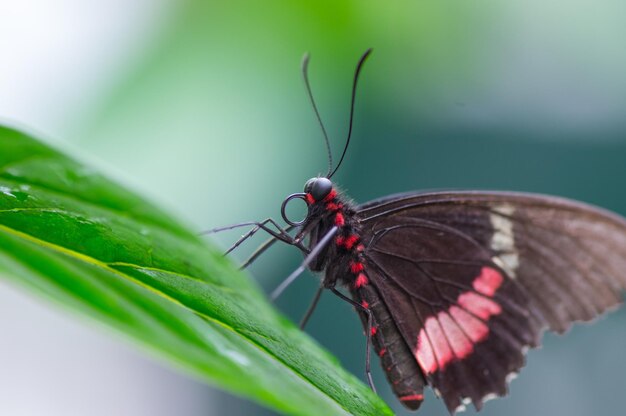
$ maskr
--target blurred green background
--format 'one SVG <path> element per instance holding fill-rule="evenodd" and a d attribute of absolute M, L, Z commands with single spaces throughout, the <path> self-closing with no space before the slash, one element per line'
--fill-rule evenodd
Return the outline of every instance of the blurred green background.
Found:
<path fill-rule="evenodd" d="M 359 203 L 390 193 L 427 188 L 485 188 L 540 192 L 576 198 L 626 214 L 626 47 L 626 3 L 615 0 L 507 1 L 334 2 L 155 0 L 121 1 L 40 0 L 0 4 L 0 120 L 20 126 L 81 157 L 170 210 L 198 230 L 241 221 L 279 216 L 279 205 L 287 194 L 300 191 L 305 180 L 327 169 L 322 137 L 304 92 L 299 65 L 303 52 L 311 52 L 310 79 L 337 158 L 346 134 L 350 90 L 355 62 L 368 46 L 375 49 L 363 72 L 357 102 L 353 144 L 335 180 Z M 0 287 L 0 327 L 6 336 L 0 337 L 0 415 L 72 414 L 167 415 L 272 414 L 248 402 L 204 386 L 161 367 L 104 333 L 30 300 L 10 287 Z M 565 337 L 547 336 L 542 350 L 529 352 L 529 365 L 511 385 L 511 396 L 489 403 L 481 415 L 605 415 L 621 413 L 626 379 L 626 312 L 620 311 L 592 326 L 577 327 Z M 307 330 L 357 375 L 363 374 L 363 334 L 355 313 L 341 302 L 326 294 Z M 276 247 L 251 269 L 253 277 L 268 291 L 297 266 L 301 256 L 288 247 Z M 302 315 L 316 286 L 316 279 L 307 275 L 289 289 L 276 305 L 296 321 Z M 404 415 L 375 363 L 377 386 L 388 403 Z M 445 415 L 445 407 L 429 392 L 421 414 Z M 241 261 L 262 238 L 248 243 L 233 257 Z M 240 234 L 219 236 L 218 243 L 225 247 Z M 29 400 L 39 396 L 40 408 Z"/>

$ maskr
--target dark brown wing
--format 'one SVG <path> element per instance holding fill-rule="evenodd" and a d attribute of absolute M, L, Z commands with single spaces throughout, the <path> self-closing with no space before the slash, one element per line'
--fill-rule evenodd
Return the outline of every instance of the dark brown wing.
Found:
<path fill-rule="evenodd" d="M 524 365 L 525 348 L 537 346 L 543 329 L 564 332 L 574 321 L 588 321 L 621 302 L 626 283 L 626 221 L 613 213 L 588 205 L 560 198 L 530 194 L 470 191 L 466 192 L 443 192 L 397 196 L 363 205 L 358 210 L 368 270 L 372 284 L 376 286 L 428 381 L 442 396 L 451 412 L 470 400 L 479 409 L 486 397 L 506 394 L 507 379 Z"/>

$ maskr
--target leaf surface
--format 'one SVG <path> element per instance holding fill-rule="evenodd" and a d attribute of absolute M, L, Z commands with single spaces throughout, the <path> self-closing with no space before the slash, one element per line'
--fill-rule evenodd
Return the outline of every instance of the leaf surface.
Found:
<path fill-rule="evenodd" d="M 298 415 L 391 415 L 389 408 L 359 380 L 342 369 L 335 359 L 271 307 L 256 286 L 217 251 L 162 211 L 90 169 L 20 132 L 0 126 L 0 277 L 16 282 L 51 300 L 103 322 L 205 381 L 259 402 L 284 413 Z"/>

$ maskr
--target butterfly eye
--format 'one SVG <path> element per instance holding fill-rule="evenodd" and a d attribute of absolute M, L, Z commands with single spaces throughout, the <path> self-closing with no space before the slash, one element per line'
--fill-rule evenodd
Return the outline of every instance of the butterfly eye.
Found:
<path fill-rule="evenodd" d="M 304 192 L 311 194 L 316 201 L 322 200 L 324 198 L 331 192 L 333 186 L 331 181 L 327 178 L 323 177 L 319 177 L 317 178 L 313 178 L 306 182 L 304 189 Z"/>
<path fill-rule="evenodd" d="M 310 178 L 305 184 L 304 188 L 304 192 L 307 193 L 311 192 L 311 190 L 313 183 L 319 178 Z"/>

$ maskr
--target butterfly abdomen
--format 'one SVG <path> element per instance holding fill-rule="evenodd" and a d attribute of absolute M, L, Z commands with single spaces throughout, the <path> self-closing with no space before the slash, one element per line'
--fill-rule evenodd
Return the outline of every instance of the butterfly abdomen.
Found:
<path fill-rule="evenodd" d="M 412 410 L 417 410 L 423 401 L 423 390 L 426 383 L 421 371 L 418 367 L 414 356 L 410 350 L 394 322 L 387 308 L 376 289 L 373 285 L 369 284 L 356 288 L 352 287 L 351 292 L 354 300 L 358 302 L 364 307 L 370 310 L 373 316 L 373 324 L 371 332 L 372 343 L 394 393 L 404 406 Z M 368 327 L 368 314 L 361 310 L 359 314 L 365 328 Z"/>

